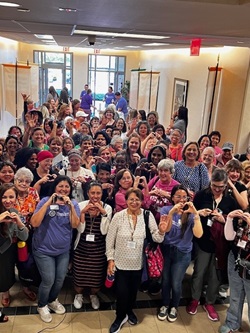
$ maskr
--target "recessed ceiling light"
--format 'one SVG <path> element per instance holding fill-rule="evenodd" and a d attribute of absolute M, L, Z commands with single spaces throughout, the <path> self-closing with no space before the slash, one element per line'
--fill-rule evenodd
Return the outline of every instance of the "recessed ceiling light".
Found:
<path fill-rule="evenodd" d="M 107 36 L 117 37 L 128 38 L 134 38 L 153 39 L 160 39 L 171 38 L 168 36 L 151 35 L 139 34 L 121 33 L 110 32 L 96 31 L 92 31 L 77 29 L 73 29 L 72 34 L 81 34 L 88 35 Z"/>
<path fill-rule="evenodd" d="M 20 7 L 22 8 L 18 8 L 17 11 L 22 12 L 30 12 L 30 9 L 24 8 Z"/>
<path fill-rule="evenodd" d="M 40 39 L 44 39 L 53 40 L 54 39 L 52 35 L 46 35 L 38 34 L 34 34 L 34 36 Z"/>
<path fill-rule="evenodd" d="M 140 48 L 140 46 L 126 46 L 126 48 L 136 48 L 134 49 L 139 48 Z"/>
<path fill-rule="evenodd" d="M 65 8 L 59 7 L 59 11 L 73 12 L 76 12 L 77 10 L 78 9 L 70 8 Z"/>
<path fill-rule="evenodd" d="M 20 7 L 20 5 L 15 3 L 7 2 L 0 2 L 0 6 L 9 7 Z"/>
<path fill-rule="evenodd" d="M 171 45 L 168 43 L 145 43 L 147 44 L 143 44 L 143 46 L 162 46 Z"/>
<path fill-rule="evenodd" d="M 242 41 L 237 41 L 238 44 L 244 44 L 244 42 Z"/>
<path fill-rule="evenodd" d="M 49 43 L 56 43 L 55 40 L 45 40 L 41 39 L 42 42 Z"/>

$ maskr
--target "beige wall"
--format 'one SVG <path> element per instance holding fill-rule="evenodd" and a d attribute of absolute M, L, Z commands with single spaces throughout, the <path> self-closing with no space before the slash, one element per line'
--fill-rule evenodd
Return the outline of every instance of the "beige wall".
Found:
<path fill-rule="evenodd" d="M 213 129 L 219 130 L 222 134 L 222 142 L 231 141 L 236 145 L 236 150 L 244 151 L 246 142 L 246 138 L 249 134 L 249 112 L 250 97 L 249 88 L 246 91 L 246 84 L 248 76 L 249 64 L 249 48 L 229 48 L 210 49 L 202 49 L 199 57 L 190 57 L 188 49 L 184 50 L 179 49 L 164 51 L 149 51 L 141 52 L 141 67 L 154 70 L 158 70 L 161 72 L 158 102 L 158 111 L 160 115 L 160 119 L 165 126 L 168 125 L 171 114 L 173 91 L 174 78 L 181 78 L 189 81 L 187 104 L 189 111 L 188 140 L 197 140 L 202 133 L 201 129 L 202 113 L 205 107 L 208 73 L 208 67 L 216 66 L 218 54 L 220 54 L 220 58 L 219 65 L 223 68 L 221 80 L 221 90 L 218 99 L 218 115 L 217 120 Z"/>

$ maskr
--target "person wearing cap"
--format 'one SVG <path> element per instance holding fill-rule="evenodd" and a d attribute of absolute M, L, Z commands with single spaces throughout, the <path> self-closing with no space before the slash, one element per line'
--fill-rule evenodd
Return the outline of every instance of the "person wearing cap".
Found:
<path fill-rule="evenodd" d="M 52 170 L 52 164 L 54 156 L 53 155 L 50 151 L 47 151 L 43 150 L 45 151 L 40 151 L 37 155 L 38 166 L 33 172 L 34 178 L 31 184 L 31 186 L 35 188 L 37 191 L 40 197 L 41 198 L 46 197 L 48 193 L 52 183 L 58 175 L 53 171 Z"/>
<path fill-rule="evenodd" d="M 70 178 L 73 185 L 73 195 L 77 202 L 80 202 L 86 200 L 85 195 L 86 197 L 86 192 L 84 193 L 86 183 L 92 180 L 95 180 L 95 177 L 92 171 L 81 166 L 82 162 L 82 158 L 80 150 L 76 149 L 72 149 L 68 154 L 69 164 L 68 168 L 60 170 L 59 173 L 61 175 L 66 175 Z"/>
<path fill-rule="evenodd" d="M 222 149 L 222 153 L 218 155 L 216 155 L 216 166 L 221 167 L 221 168 L 225 166 L 227 162 L 231 160 L 232 159 L 234 159 L 233 154 L 233 149 L 234 147 L 232 143 L 228 142 L 227 142 L 223 144 Z"/>
<path fill-rule="evenodd" d="M 67 116 L 66 118 L 65 116 L 64 122 L 65 128 L 63 130 L 63 136 L 66 137 L 71 137 L 76 133 L 76 129 L 74 127 L 74 120 L 71 116 Z"/>
<path fill-rule="evenodd" d="M 80 127 L 81 123 L 85 122 L 86 118 L 87 120 L 88 115 L 89 114 L 87 114 L 82 110 L 78 110 L 76 113 L 75 117 L 76 117 L 74 124 L 75 124 L 75 128 L 78 130 Z"/>

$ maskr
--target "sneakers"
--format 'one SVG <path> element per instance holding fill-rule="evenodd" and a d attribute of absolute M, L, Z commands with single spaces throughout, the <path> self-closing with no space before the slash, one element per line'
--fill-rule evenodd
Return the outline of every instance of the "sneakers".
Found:
<path fill-rule="evenodd" d="M 128 318 L 128 315 L 126 315 L 126 317 L 122 320 L 121 320 L 117 318 L 116 319 L 113 323 L 110 328 L 109 333 L 118 333 L 123 325 L 127 322 Z"/>
<path fill-rule="evenodd" d="M 203 308 L 207 313 L 208 318 L 213 321 L 217 321 L 219 320 L 219 316 L 214 307 L 212 304 L 205 304 L 204 306 L 203 304 Z"/>
<path fill-rule="evenodd" d="M 133 311 L 132 312 L 128 314 L 128 321 L 130 325 L 134 325 L 138 324 L 138 320 L 136 316 Z"/>
<path fill-rule="evenodd" d="M 198 305 L 201 303 L 197 300 L 193 299 L 186 308 L 187 313 L 192 314 L 190 315 L 195 315 L 197 312 Z"/>
<path fill-rule="evenodd" d="M 48 305 L 49 309 L 53 310 L 56 314 L 64 314 L 66 311 L 64 307 L 59 301 L 57 298 L 56 300 L 50 303 L 48 303 Z"/>
<path fill-rule="evenodd" d="M 83 304 L 83 295 L 81 294 L 76 294 L 74 299 L 74 303 L 73 303 L 75 308 L 77 309 L 81 309 Z"/>
<path fill-rule="evenodd" d="M 166 319 L 168 315 L 168 307 L 164 306 L 162 306 L 159 311 L 158 316 L 157 314 L 158 319 L 162 321 Z"/>
<path fill-rule="evenodd" d="M 38 308 L 40 307 L 37 308 L 37 310 L 40 315 L 41 320 L 47 323 L 51 322 L 52 321 L 52 317 L 50 313 L 50 311 L 47 305 L 43 307 Z"/>
<path fill-rule="evenodd" d="M 173 322 L 177 320 L 177 309 L 174 307 L 173 306 L 170 310 L 170 311 L 167 318 L 169 322 Z"/>
<path fill-rule="evenodd" d="M 99 309 L 100 305 L 100 302 L 97 296 L 95 295 L 90 295 L 90 299 L 92 308 L 96 310 Z"/>

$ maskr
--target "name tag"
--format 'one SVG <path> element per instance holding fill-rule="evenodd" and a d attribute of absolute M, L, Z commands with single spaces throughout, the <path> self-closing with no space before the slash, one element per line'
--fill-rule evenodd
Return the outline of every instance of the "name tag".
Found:
<path fill-rule="evenodd" d="M 136 242 L 134 241 L 127 241 L 127 248 L 134 249 L 136 248 Z"/>
<path fill-rule="evenodd" d="M 86 237 L 86 241 L 90 242 L 94 242 L 95 240 L 95 235 L 91 234 L 87 234 Z"/>
<path fill-rule="evenodd" d="M 210 219 L 208 219 L 207 222 L 207 226 L 212 227 L 213 223 L 214 222 Z"/>
<path fill-rule="evenodd" d="M 245 249 L 247 242 L 243 240 L 240 239 L 237 244 L 238 247 Z"/>

